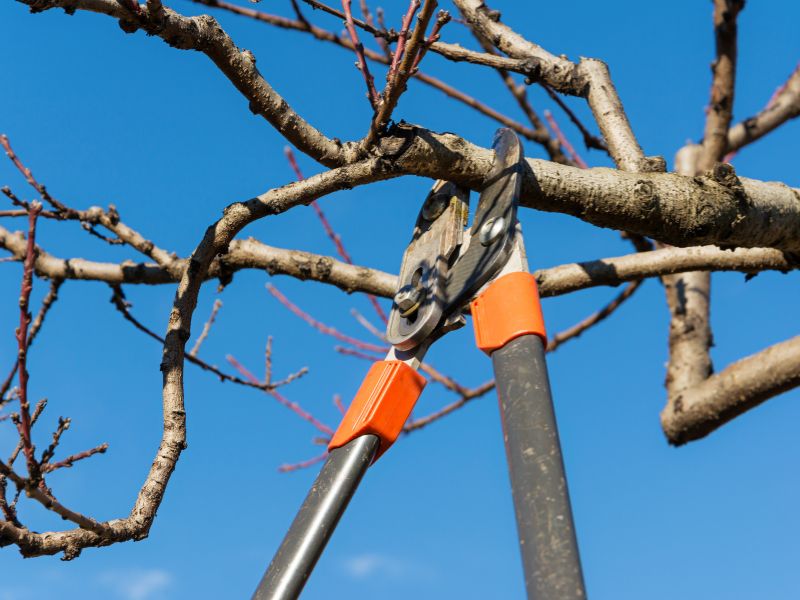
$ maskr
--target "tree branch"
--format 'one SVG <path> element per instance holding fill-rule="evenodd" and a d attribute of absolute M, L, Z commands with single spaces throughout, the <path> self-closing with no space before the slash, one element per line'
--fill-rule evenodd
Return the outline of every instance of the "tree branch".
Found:
<path fill-rule="evenodd" d="M 686 390 L 669 403 L 661 414 L 662 427 L 671 445 L 680 445 L 703 437 L 744 412 L 759 405 L 766 400 L 800 385 L 800 335 L 770 347 L 734 363 L 721 372 Z"/>
<path fill-rule="evenodd" d="M 753 116 L 730 128 L 728 132 L 727 148 L 729 152 L 736 152 L 746 145 L 759 139 L 789 120 L 796 118 L 800 113 L 800 63 L 790 77 L 768 104 L 764 110 Z"/>
<path fill-rule="evenodd" d="M 675 402 L 683 392 L 707 379 L 714 372 L 709 350 L 714 343 L 710 320 L 711 292 L 711 278 L 709 272 L 691 272 L 663 278 L 668 305 L 671 315 L 669 331 L 669 358 L 666 381 L 668 404 Z M 712 66 L 711 98 L 706 120 L 704 141 L 701 146 L 687 145 L 678 152 L 675 161 L 676 171 L 682 175 L 693 176 L 713 167 L 721 161 L 727 150 L 727 134 L 732 116 L 735 86 L 737 34 L 737 15 L 744 5 L 744 0 L 714 0 L 714 24 L 717 56 Z"/>
<path fill-rule="evenodd" d="M 619 168 L 628 171 L 655 171 L 653 161 L 647 161 L 633 133 L 605 64 L 595 59 L 583 59 L 577 64 L 551 54 L 539 46 L 527 40 L 499 21 L 499 16 L 480 0 L 453 0 L 472 28 L 482 37 L 490 41 L 501 51 L 511 57 L 530 61 L 534 75 L 528 77 L 532 81 L 539 81 L 562 93 L 581 96 L 586 98 L 604 137 L 610 154 Z"/>

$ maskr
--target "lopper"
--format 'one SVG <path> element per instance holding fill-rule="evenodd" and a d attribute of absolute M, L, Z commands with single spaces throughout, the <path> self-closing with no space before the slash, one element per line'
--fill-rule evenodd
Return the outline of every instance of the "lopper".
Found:
<path fill-rule="evenodd" d="M 469 209 L 469 192 L 450 182 L 437 181 L 425 201 L 416 222 L 413 237 L 403 256 L 398 288 L 387 326 L 388 356 L 372 365 L 329 445 L 329 456 L 256 591 L 252 600 L 285 600 L 297 598 L 367 469 L 396 441 L 427 381 L 416 371 L 426 352 L 437 339 L 465 324 L 464 312 L 471 312 L 477 346 L 491 357 L 496 380 L 527 593 L 530 600 L 576 600 L 586 598 L 545 361 L 546 336 L 535 278 L 529 273 L 517 211 L 523 163 L 521 144 L 511 129 L 499 129 L 494 142 L 495 157 L 469 230 L 465 230 Z"/>

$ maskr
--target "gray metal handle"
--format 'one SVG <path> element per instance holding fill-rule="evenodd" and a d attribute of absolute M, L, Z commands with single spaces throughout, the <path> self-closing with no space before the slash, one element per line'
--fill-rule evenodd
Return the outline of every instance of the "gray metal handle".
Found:
<path fill-rule="evenodd" d="M 309 576 L 375 455 L 379 445 L 379 438 L 373 435 L 363 435 L 330 453 L 283 541 L 254 594 L 251 600 L 293 600 L 298 598 Z"/>
<path fill-rule="evenodd" d="M 576 538 L 545 360 L 545 349 L 542 341 L 537 335 L 525 335 L 515 339 L 491 354 L 495 373 L 524 570 L 528 599 L 533 600 L 582 600 L 586 597 Z"/>

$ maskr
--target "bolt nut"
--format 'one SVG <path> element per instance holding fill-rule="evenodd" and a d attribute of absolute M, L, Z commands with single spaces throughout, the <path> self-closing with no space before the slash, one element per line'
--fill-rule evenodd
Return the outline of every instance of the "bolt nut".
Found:
<path fill-rule="evenodd" d="M 394 301 L 398 308 L 402 317 L 407 317 L 413 314 L 419 307 L 425 296 L 425 292 L 424 288 L 407 286 L 398 291 L 394 297 Z"/>
<path fill-rule="evenodd" d="M 480 242 L 483 246 L 487 246 L 493 243 L 505 230 L 505 219 L 502 217 L 493 217 L 486 221 L 479 231 L 479 238 Z"/>

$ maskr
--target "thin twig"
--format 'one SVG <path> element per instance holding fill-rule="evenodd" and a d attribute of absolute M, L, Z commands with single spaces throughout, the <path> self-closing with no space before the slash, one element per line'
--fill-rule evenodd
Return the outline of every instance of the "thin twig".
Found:
<path fill-rule="evenodd" d="M 326 451 L 321 454 L 310 459 L 292 464 L 284 464 L 278 467 L 279 472 L 285 473 L 310 467 L 321 462 L 327 458 L 328 452 Z"/>
<path fill-rule="evenodd" d="M 420 6 L 420 0 L 410 0 L 409 6 L 402 20 L 401 28 L 398 34 L 395 50 L 392 56 L 392 60 L 386 76 L 387 83 L 391 81 L 397 77 L 397 73 L 400 61 L 404 53 L 407 40 L 411 25 L 414 15 Z"/>
<path fill-rule="evenodd" d="M 358 323 L 362 325 L 366 330 L 382 342 L 386 342 L 386 337 L 384 332 L 378 329 L 365 317 L 353 307 L 350 312 L 352 316 L 356 319 Z"/>
<path fill-rule="evenodd" d="M 415 419 L 409 422 L 404 426 L 403 431 L 407 433 L 420 429 L 430 424 L 435 421 L 444 417 L 461 408 L 471 401 L 484 395 L 496 387 L 494 381 L 490 381 L 474 388 L 470 389 L 467 394 L 450 404 L 426 416 Z"/>
<path fill-rule="evenodd" d="M 58 425 L 52 436 L 52 442 L 43 452 L 40 462 L 41 466 L 47 464 L 52 458 L 63 434 L 70 427 L 71 419 L 59 417 Z"/>
<path fill-rule="evenodd" d="M 244 365 L 231 355 L 227 355 L 226 358 L 233 367 L 255 387 L 258 387 L 270 395 L 282 405 L 288 408 L 302 419 L 310 423 L 321 432 L 332 436 L 334 432 L 332 428 L 318 420 L 312 414 L 305 410 L 297 403 L 289 400 L 274 389 L 269 389 L 252 374 Z"/>
<path fill-rule="evenodd" d="M 382 360 L 382 357 L 362 352 L 353 348 L 338 345 L 334 347 L 334 351 L 344 355 L 350 356 L 364 360 L 372 362 L 377 362 Z"/>
<path fill-rule="evenodd" d="M 351 10 L 351 4 L 352 0 L 342 0 L 345 16 L 345 22 L 348 34 L 354 46 L 357 59 L 357 67 L 361 72 L 365 80 L 367 88 L 367 97 L 373 109 L 376 109 L 380 101 L 379 96 L 374 84 L 374 79 L 369 70 L 364 53 L 364 48 L 359 39 L 358 34 L 354 26 L 354 21 Z"/>
<path fill-rule="evenodd" d="M 50 309 L 58 298 L 58 292 L 63 282 L 63 279 L 52 279 L 49 291 L 43 300 L 39 310 L 32 322 L 28 336 L 28 349 L 31 346 L 42 326 L 45 318 Z M 15 361 L 9 374 L 0 386 L 0 409 L 5 403 L 5 397 L 16 373 L 19 365 L 18 361 Z"/>
<path fill-rule="evenodd" d="M 302 368 L 296 373 L 283 380 L 267 385 L 260 382 L 256 383 L 226 373 L 195 356 L 185 354 L 186 360 L 195 365 L 216 375 L 221 380 L 266 391 L 290 382 L 307 373 L 307 368 Z M 130 306 L 125 297 L 120 285 L 110 285 L 113 291 L 111 302 L 124 318 L 145 334 L 163 344 L 164 339 L 137 320 L 130 311 Z"/>
<path fill-rule="evenodd" d="M 71 468 L 75 462 L 88 458 L 96 454 L 102 454 L 106 452 L 108 448 L 108 443 L 104 443 L 96 447 L 71 455 L 64 459 L 54 463 L 44 464 L 42 468 L 44 472 L 51 472 L 61 468 Z"/>
<path fill-rule="evenodd" d="M 385 354 L 389 350 L 388 346 L 381 346 L 360 340 L 347 335 L 340 332 L 334 328 L 323 323 L 312 317 L 292 302 L 271 283 L 267 283 L 266 287 L 270 294 L 274 297 L 294 314 L 299 317 L 312 327 L 324 334 L 351 345 L 359 349 L 380 354 Z"/>
<path fill-rule="evenodd" d="M 420 49 L 416 57 L 412 66 L 412 73 L 416 72 L 419 64 L 426 54 L 431 45 L 440 39 L 441 29 L 451 20 L 451 16 L 449 12 L 444 10 L 440 10 L 429 35 Z"/>
<path fill-rule="evenodd" d="M 587 164 L 579 154 L 575 150 L 560 128 L 549 110 L 545 110 L 544 113 L 545 118 L 556 137 L 577 167 L 585 169 L 589 167 Z"/>
<path fill-rule="evenodd" d="M 0 144 L 4 149 L 8 157 L 21 173 L 29 184 L 41 195 L 42 200 L 48 203 L 61 213 L 69 214 L 72 210 L 50 195 L 45 186 L 38 182 L 33 175 L 30 169 L 25 166 L 13 150 L 6 135 L 0 133 Z"/>
<path fill-rule="evenodd" d="M 337 252 L 342 259 L 349 264 L 354 264 L 341 239 L 341 236 L 334 230 L 326 216 L 322 210 L 317 200 L 312 200 L 310 204 L 323 227 L 328 238 L 333 242 Z M 298 181 L 301 181 L 305 179 L 293 152 L 289 146 L 285 146 L 284 151 L 290 166 L 293 170 Z M 375 311 L 384 323 L 388 323 L 388 318 L 383 309 L 374 295 L 367 293 L 367 298 Z"/>
<path fill-rule="evenodd" d="M 189 353 L 190 356 L 196 356 L 200 349 L 200 348 L 207 337 L 215 321 L 218 311 L 222 306 L 222 302 L 220 299 L 216 299 L 212 307 L 212 311 L 208 319 L 204 325 L 201 333 Z"/>
<path fill-rule="evenodd" d="M 609 316 L 629 298 L 635 293 L 642 283 L 642 280 L 628 283 L 623 290 L 610 302 L 602 308 L 571 327 L 563 331 L 558 333 L 549 340 L 547 347 L 547 352 L 552 352 L 568 340 L 576 338 L 593 326 L 597 324 Z"/>
<path fill-rule="evenodd" d="M 600 137 L 593 134 L 585 127 L 581 121 L 569 107 L 551 87 L 546 84 L 542 83 L 542 87 L 551 98 L 565 113 L 573 124 L 578 128 L 582 135 L 585 146 L 588 149 L 594 148 L 609 153 L 608 146 Z"/>
<path fill-rule="evenodd" d="M 346 414 L 346 409 L 343 403 L 342 404 L 341 396 L 338 394 L 334 394 L 333 399 L 333 403 L 342 415 Z"/>
<path fill-rule="evenodd" d="M 264 380 L 265 384 L 270 385 L 272 378 L 272 347 L 273 339 L 271 335 L 268 335 L 265 350 L 265 375 Z"/>
<path fill-rule="evenodd" d="M 412 74 L 417 54 L 424 45 L 424 36 L 437 4 L 437 0 L 425 0 L 417 18 L 417 22 L 410 39 L 404 49 L 401 57 L 396 49 L 393 61 L 400 60 L 395 70 L 390 69 L 391 76 L 386 85 L 381 96 L 381 101 L 377 108 L 368 132 L 361 144 L 362 148 L 366 149 L 373 145 L 379 136 L 387 126 L 400 97 L 407 88 L 407 83 Z M 417 0 L 412 0 L 412 4 Z"/>
<path fill-rule="evenodd" d="M 35 254 L 35 242 L 37 218 L 43 206 L 38 202 L 33 202 L 30 209 L 28 224 L 27 250 L 23 268 L 23 273 L 19 303 L 19 325 L 16 331 L 16 336 L 18 347 L 18 370 L 20 416 L 18 429 L 26 458 L 29 476 L 38 479 L 39 471 L 34 452 L 35 450 L 31 437 L 31 427 L 30 406 L 28 398 L 28 386 L 29 374 L 27 370 L 28 328 L 31 322 L 31 316 L 29 312 L 29 304 L 34 270 Z M 6 152 L 11 152 L 9 147 Z"/>

